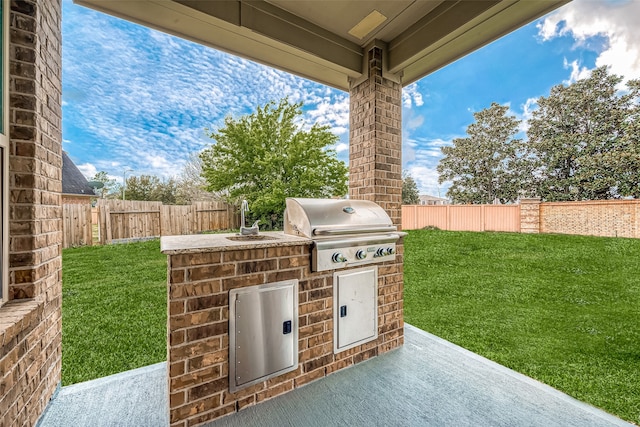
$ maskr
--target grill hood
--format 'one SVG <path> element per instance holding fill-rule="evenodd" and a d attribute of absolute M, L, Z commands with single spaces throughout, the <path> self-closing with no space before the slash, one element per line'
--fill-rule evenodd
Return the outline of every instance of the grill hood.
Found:
<path fill-rule="evenodd" d="M 284 232 L 288 234 L 317 239 L 357 234 L 387 233 L 397 231 L 390 218 L 380 206 L 373 202 L 364 200 L 292 198 L 287 198 L 284 225 Z"/>

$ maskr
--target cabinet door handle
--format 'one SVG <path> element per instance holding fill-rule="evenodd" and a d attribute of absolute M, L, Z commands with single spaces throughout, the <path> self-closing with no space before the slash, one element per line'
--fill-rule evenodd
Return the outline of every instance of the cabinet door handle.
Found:
<path fill-rule="evenodd" d="M 289 334 L 292 332 L 292 321 L 290 320 L 288 321 L 283 322 L 283 333 L 284 335 Z"/>
<path fill-rule="evenodd" d="M 346 317 L 347 315 L 347 307 L 348 306 L 344 305 L 340 307 L 340 317 Z"/>

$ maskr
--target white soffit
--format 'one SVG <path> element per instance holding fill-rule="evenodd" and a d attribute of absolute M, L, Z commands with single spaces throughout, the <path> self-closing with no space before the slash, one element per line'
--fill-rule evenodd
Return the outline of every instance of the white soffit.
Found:
<path fill-rule="evenodd" d="M 568 2 L 568 0 L 402 0 L 388 1 L 318 0 L 302 1 L 274 0 L 264 1 L 218 0 L 214 1 L 184 0 L 74 0 L 76 3 L 258 62 L 343 90 L 349 90 L 349 82 L 362 76 L 364 47 L 379 39 L 388 47 L 386 70 L 401 77 L 405 86 Z M 362 31 L 349 32 L 364 21 Z"/>

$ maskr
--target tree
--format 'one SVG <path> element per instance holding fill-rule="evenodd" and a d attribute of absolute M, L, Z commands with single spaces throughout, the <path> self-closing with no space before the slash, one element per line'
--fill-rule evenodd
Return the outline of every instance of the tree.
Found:
<path fill-rule="evenodd" d="M 548 201 L 608 199 L 629 195 L 637 197 L 640 193 L 640 160 L 638 143 L 640 114 L 638 109 L 639 81 L 629 81 L 626 93 L 620 93 L 617 89 L 622 80 L 621 76 L 609 75 L 607 67 L 601 67 L 592 71 L 589 77 L 578 81 L 568 86 L 560 85 L 553 87 L 548 97 L 541 97 L 538 101 L 538 107 L 529 121 L 528 135 L 531 152 L 535 160 L 535 172 L 538 195 Z"/>
<path fill-rule="evenodd" d="M 126 199 L 130 200 L 149 201 L 159 201 L 165 204 L 176 204 L 176 185 L 174 180 L 170 179 L 166 181 L 161 181 L 157 176 L 145 175 L 141 175 L 140 177 L 134 176 L 127 178 L 126 183 Z"/>
<path fill-rule="evenodd" d="M 105 171 L 98 171 L 90 181 L 95 181 L 103 183 L 103 187 L 95 190 L 96 194 L 101 198 L 105 198 L 110 194 L 114 193 L 117 186 L 116 179 L 110 179 Z"/>
<path fill-rule="evenodd" d="M 239 205 L 242 199 L 248 200 L 253 219 L 259 219 L 268 226 L 278 226 L 282 221 L 286 197 L 332 197 L 345 195 L 347 190 L 347 166 L 337 158 L 336 152 L 331 146 L 337 144 L 338 138 L 330 132 L 328 127 L 315 124 L 309 127 L 302 123 L 302 103 L 290 104 L 287 98 L 277 104 L 273 102 L 257 108 L 256 112 L 236 119 L 227 117 L 222 128 L 215 132 L 209 131 L 209 136 L 216 141 L 201 153 L 203 175 L 207 181 L 209 191 L 218 192 L 230 203 Z"/>
<path fill-rule="evenodd" d="M 468 138 L 454 138 L 452 146 L 442 147 L 443 157 L 438 164 L 439 182 L 453 181 L 446 195 L 456 203 L 493 203 L 496 198 L 503 203 L 516 201 L 527 176 L 527 163 L 524 157 L 524 145 L 521 139 L 514 139 L 521 123 L 515 116 L 507 116 L 508 108 L 492 102 L 491 106 L 474 114 L 475 121 L 467 129 Z"/>
<path fill-rule="evenodd" d="M 640 80 L 633 80 L 626 83 L 632 95 L 636 97 L 635 102 L 631 107 L 628 117 L 623 124 L 620 154 L 616 157 L 615 172 L 618 179 L 617 186 L 617 190 L 621 196 L 630 196 L 637 199 L 640 198 L 640 98 Z"/>
<path fill-rule="evenodd" d="M 406 171 L 403 172 L 402 197 L 402 203 L 408 205 L 419 204 L 419 193 L 416 182 L 410 174 Z"/>
<path fill-rule="evenodd" d="M 200 201 L 221 200 L 220 196 L 206 190 L 207 183 L 202 174 L 202 160 L 198 152 L 194 152 L 189 154 L 182 171 L 176 181 L 177 190 L 176 191 L 176 203 L 181 204 L 190 204 L 195 201 Z"/>

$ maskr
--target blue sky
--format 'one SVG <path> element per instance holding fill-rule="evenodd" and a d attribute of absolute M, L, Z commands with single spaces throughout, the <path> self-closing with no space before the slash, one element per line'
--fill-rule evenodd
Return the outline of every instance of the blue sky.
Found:
<path fill-rule="evenodd" d="M 205 134 L 204 128 L 216 129 L 228 115 L 236 117 L 253 111 L 256 106 L 287 96 L 293 101 L 304 101 L 305 122 L 327 124 L 340 139 L 336 147 L 340 159 L 348 161 L 348 94 L 310 81 L 91 10 L 63 0 L 63 147 L 87 178 L 102 170 L 121 182 L 124 170 L 132 169 L 127 175 L 154 175 L 164 178 L 179 175 L 190 153 L 200 151 L 212 142 Z M 403 89 L 403 166 L 415 179 L 422 194 L 446 196 L 447 183 L 439 184 L 436 167 L 441 156 L 440 148 L 458 137 L 464 137 L 467 126 L 473 122 L 473 113 L 488 107 L 493 102 L 509 105 L 513 115 L 526 119 L 536 107 L 536 98 L 548 95 L 552 86 L 569 83 L 586 76 L 596 66 L 609 65 L 613 73 L 629 78 L 640 78 L 640 28 L 635 17 L 640 16 L 640 1 L 576 0 L 556 11 Z"/>

